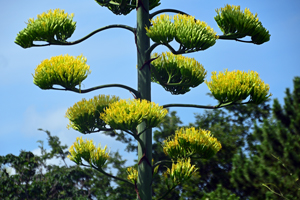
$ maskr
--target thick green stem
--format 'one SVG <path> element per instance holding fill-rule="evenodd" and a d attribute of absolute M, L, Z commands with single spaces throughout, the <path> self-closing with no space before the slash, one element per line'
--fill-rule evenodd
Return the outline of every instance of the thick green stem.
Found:
<path fill-rule="evenodd" d="M 136 35 L 137 55 L 138 59 L 137 60 L 138 68 L 137 66 L 138 78 L 138 91 L 140 92 L 141 98 L 146 100 L 151 101 L 151 75 L 150 70 L 149 63 L 144 65 L 146 61 L 150 60 L 150 53 L 146 52 L 150 45 L 150 40 L 146 33 L 145 27 L 148 26 L 149 28 L 149 0 L 137 0 L 137 22 Z M 144 132 L 139 136 L 145 146 L 145 150 L 144 148 L 145 156 L 143 153 L 142 147 L 139 143 L 138 148 L 138 158 L 139 162 L 138 169 L 138 175 L 137 186 L 139 195 L 142 200 L 152 200 L 152 185 L 151 187 L 152 179 L 152 169 L 151 165 L 152 155 L 152 130 L 150 129 Z M 146 129 L 146 125 L 143 121 L 138 127 L 138 134 Z"/>

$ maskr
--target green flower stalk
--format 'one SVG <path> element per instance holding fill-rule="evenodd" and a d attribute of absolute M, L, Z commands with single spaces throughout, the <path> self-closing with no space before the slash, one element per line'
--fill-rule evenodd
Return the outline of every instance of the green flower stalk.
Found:
<path fill-rule="evenodd" d="M 69 149 L 70 155 L 68 155 L 68 158 L 72 161 L 79 165 L 80 164 L 82 164 L 82 159 L 83 159 L 91 165 L 93 165 L 99 168 L 100 169 L 102 168 L 109 157 L 109 152 L 106 152 L 107 146 L 105 146 L 102 150 L 100 145 L 97 147 L 94 145 L 93 140 L 83 140 L 82 137 L 77 137 L 76 142 L 74 142 L 72 146 Z"/>
<path fill-rule="evenodd" d="M 222 147 L 219 141 L 215 138 L 213 136 L 210 131 L 201 129 L 196 129 L 193 127 L 191 128 L 182 128 L 175 131 L 175 136 L 169 138 L 163 142 L 163 150 L 165 154 L 171 157 L 171 159 L 177 159 L 181 158 L 194 157 L 194 156 L 199 157 L 206 159 L 210 158 L 218 152 Z"/>
<path fill-rule="evenodd" d="M 24 48 L 27 48 L 33 46 L 33 41 L 43 41 L 50 42 L 61 41 L 65 41 L 72 35 L 75 30 L 76 26 L 76 22 L 73 22 L 73 18 L 74 14 L 69 15 L 62 10 L 58 9 L 50 10 L 46 13 L 45 12 L 39 15 L 37 15 L 37 19 L 31 18 L 28 20 L 27 27 L 20 31 L 17 36 L 15 42 L 17 44 Z"/>
<path fill-rule="evenodd" d="M 253 71 L 249 71 L 248 73 L 240 71 L 239 70 L 230 72 L 226 69 L 224 73 L 220 71 L 218 76 L 216 72 L 212 72 L 211 81 L 205 81 L 208 87 L 212 93 L 215 98 L 222 104 L 226 103 L 242 101 L 243 100 L 250 96 L 250 102 L 257 104 L 259 104 L 268 99 L 272 94 L 269 94 L 269 85 L 264 83 L 260 78 L 258 73 Z"/>
<path fill-rule="evenodd" d="M 149 37 L 155 42 L 163 44 L 169 43 L 175 38 L 176 41 L 181 44 L 186 51 L 191 50 L 197 51 L 200 50 L 204 50 L 214 45 L 218 37 L 211 27 L 210 27 L 204 22 L 199 20 L 195 20 L 193 16 L 178 14 L 173 17 L 174 22 L 171 21 L 172 17 L 164 14 L 159 16 L 155 19 L 151 21 L 152 26 L 146 28 L 148 38 Z"/>
<path fill-rule="evenodd" d="M 132 10 L 136 9 L 136 0 L 95 0 L 100 6 L 105 7 L 106 7 L 115 14 L 118 15 L 125 15 L 129 14 Z M 150 10 L 160 5 L 160 0 L 149 0 L 149 10 Z"/>
<path fill-rule="evenodd" d="M 158 105 L 153 102 L 150 102 L 144 99 L 143 100 L 137 99 L 122 100 L 111 103 L 108 107 L 104 109 L 104 112 L 100 114 L 100 118 L 107 124 L 114 129 L 127 130 L 133 131 L 135 133 L 137 126 L 144 121 L 146 124 L 146 129 L 150 128 L 155 127 L 162 121 L 168 112 L 167 109 L 163 109 L 163 107 Z"/>
<path fill-rule="evenodd" d="M 176 186 L 185 181 L 191 178 L 191 177 L 198 169 L 194 166 L 196 165 L 191 165 L 191 159 L 189 158 L 187 159 L 179 159 L 176 164 L 174 163 L 172 163 L 172 168 L 167 168 L 167 171 L 163 173 L 163 176 L 165 180 L 166 185 L 170 188 L 170 183 L 169 183 L 171 180 L 172 187 Z"/>
<path fill-rule="evenodd" d="M 160 56 L 156 53 L 152 54 L 152 58 L 159 57 L 150 63 L 155 69 L 151 71 L 151 75 L 152 81 L 161 85 L 166 91 L 170 91 L 173 94 L 183 94 L 190 91 L 190 87 L 196 87 L 204 82 L 205 77 L 207 73 L 201 64 L 192 58 L 185 57 L 181 55 L 175 55 L 170 52 L 165 52 Z"/>
<path fill-rule="evenodd" d="M 68 109 L 65 116 L 69 119 L 69 125 L 67 126 L 68 130 L 70 127 L 84 134 L 95 132 L 101 130 L 105 130 L 106 128 L 106 123 L 101 119 L 100 118 L 100 113 L 103 113 L 105 108 L 109 106 L 109 104 L 113 103 L 114 102 L 119 101 L 119 97 L 115 96 L 103 95 L 98 95 L 100 96 L 95 96 L 94 98 L 87 100 L 83 98 L 82 100 L 74 104 L 73 107 L 68 108 Z"/>
<path fill-rule="evenodd" d="M 214 17 L 219 27 L 225 36 L 229 36 L 231 38 L 241 38 L 247 36 L 251 36 L 253 43 L 257 44 L 261 44 L 270 40 L 270 36 L 269 32 L 263 27 L 257 16 L 257 14 L 253 15 L 247 7 L 244 11 L 240 10 L 240 6 L 229 5 L 227 4 L 224 8 L 216 9 L 217 14 L 218 15 Z"/>

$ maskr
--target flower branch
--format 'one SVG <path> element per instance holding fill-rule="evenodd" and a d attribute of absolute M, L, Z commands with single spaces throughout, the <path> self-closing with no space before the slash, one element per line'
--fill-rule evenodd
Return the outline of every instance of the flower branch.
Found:
<path fill-rule="evenodd" d="M 82 163 L 80 165 L 87 167 L 91 167 L 102 173 L 107 176 L 117 180 L 122 181 L 129 184 L 133 185 L 134 184 L 129 181 L 124 179 L 123 179 L 119 177 L 117 177 L 107 173 L 101 169 L 98 168 L 91 164 L 92 165 L 86 165 Z"/>
<path fill-rule="evenodd" d="M 135 138 L 140 144 L 142 148 L 142 152 L 144 153 L 145 149 L 145 144 L 144 143 L 139 137 L 140 134 L 138 134 L 138 135 L 126 130 L 122 130 L 125 132 L 129 134 Z"/>
<path fill-rule="evenodd" d="M 238 39 L 237 36 L 227 35 L 219 35 L 219 37 L 218 35 L 219 39 L 228 40 L 234 40 L 239 42 L 250 43 L 255 43 L 252 41 L 247 41 Z"/>
<path fill-rule="evenodd" d="M 235 102 L 221 103 L 215 106 L 207 106 L 192 104 L 167 104 L 163 105 L 162 104 L 163 108 L 176 107 L 191 107 L 195 108 L 212 109 L 216 109 L 229 106 L 239 104 L 245 104 L 252 103 L 252 101 L 248 101 L 248 102 L 239 103 Z"/>
<path fill-rule="evenodd" d="M 73 42 L 60 41 L 56 40 L 52 40 L 47 43 L 49 44 L 45 44 L 39 45 L 33 44 L 32 46 L 38 47 L 39 46 L 59 45 L 74 45 L 80 43 L 97 33 L 103 31 L 107 29 L 114 28 L 121 28 L 126 29 L 132 32 L 133 33 L 135 32 L 135 28 L 128 26 L 120 24 L 113 24 L 115 25 L 110 25 L 103 27 L 100 28 L 92 32 L 86 36 L 80 39 Z"/>
<path fill-rule="evenodd" d="M 151 14 L 149 14 L 149 18 L 150 20 L 156 15 L 161 14 L 159 13 L 170 12 L 176 13 L 179 14 L 177 13 L 181 14 L 188 15 L 188 14 L 179 10 L 173 9 L 161 9 L 163 10 L 159 10 Z"/>
<path fill-rule="evenodd" d="M 128 86 L 120 84 L 108 84 L 104 85 L 98 86 L 83 90 L 75 88 L 67 88 L 63 89 L 59 88 L 52 88 L 50 89 L 59 90 L 63 90 L 72 91 L 78 93 L 86 93 L 96 90 L 104 88 L 113 87 L 119 87 L 125 89 L 126 89 L 131 92 L 138 98 L 140 98 L 140 93 L 136 90 Z"/>

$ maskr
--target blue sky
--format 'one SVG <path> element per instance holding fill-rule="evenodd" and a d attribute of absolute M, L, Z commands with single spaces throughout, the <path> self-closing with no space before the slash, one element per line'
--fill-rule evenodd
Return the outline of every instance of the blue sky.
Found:
<path fill-rule="evenodd" d="M 81 1 L 77 0 L 25 1 L 18 0 L 8 1 L 1 0 L 0 15 L 0 72 L 0 89 L 1 93 L 0 116 L 0 155 L 11 153 L 18 155 L 21 149 L 39 153 L 37 140 L 44 140 L 46 145 L 46 134 L 36 129 L 41 128 L 49 131 L 60 138 L 63 144 L 71 145 L 78 136 L 89 138 L 102 145 L 106 145 L 113 151 L 119 150 L 126 159 L 131 160 L 135 158 L 135 154 L 123 153 L 125 145 L 100 133 L 96 133 L 89 135 L 83 135 L 76 131 L 67 129 L 68 120 L 64 116 L 67 108 L 83 98 L 89 99 L 96 95 L 103 94 L 116 95 L 124 99 L 133 97 L 128 91 L 118 88 L 114 89 L 110 88 L 94 91 L 88 94 L 80 94 L 63 91 L 42 90 L 33 84 L 33 74 L 36 67 L 42 60 L 51 58 L 53 56 L 68 54 L 74 56 L 82 54 L 87 58 L 87 62 L 92 72 L 82 84 L 84 89 L 105 84 L 119 83 L 137 88 L 136 51 L 133 34 L 125 29 L 111 29 L 98 33 L 82 43 L 72 46 L 53 46 L 24 49 L 14 43 L 17 33 L 26 27 L 27 20 L 50 9 L 60 8 L 75 15 L 73 20 L 77 22 L 77 27 L 73 35 L 68 41 L 74 41 L 101 27 L 112 24 L 123 24 L 135 27 L 136 23 L 136 15 L 135 11 L 126 16 L 116 16 L 106 8 L 100 6 L 93 0 Z M 258 45 L 220 40 L 212 47 L 202 52 L 198 52 L 185 55 L 194 58 L 201 63 L 208 72 L 208 80 L 212 71 L 235 70 L 253 70 L 258 72 L 263 80 L 270 85 L 270 91 L 273 95 L 271 99 L 278 98 L 283 103 L 284 92 L 287 87 L 292 88 L 292 78 L 300 75 L 299 64 L 300 59 L 299 52 L 300 43 L 296 34 L 300 32 L 300 23 L 299 1 L 243 0 L 245 1 L 229 0 L 208 1 L 194 0 L 183 1 L 175 0 L 162 0 L 162 4 L 151 12 L 161 9 L 168 8 L 179 9 L 209 24 L 220 36 L 222 33 L 213 18 L 216 14 L 215 9 L 222 7 L 226 4 L 240 5 L 243 10 L 246 6 L 254 13 L 258 13 L 259 19 L 271 35 L 270 41 L 262 45 Z M 184 95 L 175 96 L 166 92 L 161 86 L 152 83 L 152 101 L 161 105 L 171 103 L 186 103 L 204 105 L 216 105 L 217 101 L 207 96 L 208 88 L 204 83 Z M 184 124 L 194 121 L 194 113 L 200 113 L 204 110 L 193 108 L 172 108 L 171 111 L 176 110 Z M 158 47 L 153 52 L 161 52 L 168 51 L 167 47 Z"/>

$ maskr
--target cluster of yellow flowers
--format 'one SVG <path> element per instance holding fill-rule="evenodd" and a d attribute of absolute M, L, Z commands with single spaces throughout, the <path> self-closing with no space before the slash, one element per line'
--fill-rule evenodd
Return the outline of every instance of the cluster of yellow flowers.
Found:
<path fill-rule="evenodd" d="M 83 140 L 82 137 L 77 137 L 77 139 L 69 149 L 70 155 L 67 155 L 69 159 L 77 164 L 81 164 L 83 159 L 91 165 L 93 164 L 94 165 L 100 169 L 100 167 L 101 169 L 107 160 L 108 160 L 109 156 L 109 152 L 106 152 L 107 148 L 107 146 L 105 146 L 102 150 L 100 145 L 97 147 L 94 145 L 93 140 Z"/>
<path fill-rule="evenodd" d="M 172 18 L 171 16 L 164 14 L 162 14 L 155 19 L 150 21 L 152 24 L 152 26 L 148 27 L 150 28 L 146 27 L 147 35 L 155 42 L 159 43 L 163 43 L 165 44 L 170 42 L 174 39 L 176 31 L 175 28 L 174 23 L 171 22 Z"/>
<path fill-rule="evenodd" d="M 207 73 L 202 65 L 193 58 L 185 57 L 181 55 L 175 55 L 170 52 L 166 52 L 159 56 L 156 52 L 152 56 L 152 58 L 159 57 L 151 62 L 152 66 L 156 69 L 151 71 L 152 81 L 157 83 L 161 85 L 165 90 L 169 91 L 173 94 L 183 94 L 190 91 L 190 87 L 196 87 L 205 81 L 204 80 Z"/>
<path fill-rule="evenodd" d="M 98 95 L 100 96 L 95 96 L 94 98 L 87 100 L 83 98 L 82 100 L 74 104 L 73 107 L 68 108 L 68 109 L 65 116 L 69 119 L 69 123 L 68 128 L 72 127 L 74 129 L 84 134 L 90 133 L 98 129 L 103 129 L 106 125 L 104 121 L 100 119 L 100 115 L 109 104 L 119 100 L 119 97 L 106 95 Z"/>
<path fill-rule="evenodd" d="M 191 165 L 191 161 L 189 157 L 188 159 L 179 159 L 176 164 L 174 163 L 172 164 L 172 168 L 170 169 L 168 168 L 166 172 L 163 173 L 163 177 L 164 177 L 166 185 L 169 187 L 170 185 L 168 176 L 170 176 L 170 179 L 173 187 L 174 186 L 178 185 L 181 183 L 191 178 L 191 177 L 197 170 L 198 169 L 194 166 L 196 165 Z"/>
<path fill-rule="evenodd" d="M 252 40 L 255 44 L 261 44 L 270 40 L 270 36 L 269 32 L 263 27 L 257 16 L 257 14 L 253 15 L 247 7 L 244 11 L 240 10 L 240 6 L 229 5 L 227 4 L 224 8 L 216 9 L 217 15 L 215 19 L 219 27 L 224 35 L 232 36 L 232 38 L 241 38 L 247 36 L 251 36 Z"/>
<path fill-rule="evenodd" d="M 199 20 L 195 20 L 193 16 L 184 15 L 180 14 L 175 15 L 172 19 L 169 15 L 164 14 L 159 16 L 155 19 L 151 20 L 152 26 L 148 27 L 145 27 L 147 32 L 146 34 L 155 42 L 163 44 L 169 43 L 175 38 L 176 41 L 184 46 L 188 50 L 204 50 L 214 45 L 218 37 L 211 27 L 209 27 L 206 23 Z M 170 21 L 173 19 L 174 22 Z"/>
<path fill-rule="evenodd" d="M 200 156 L 201 158 L 208 159 L 217 153 L 222 147 L 220 143 L 217 139 L 213 137 L 210 131 L 201 129 L 196 130 L 193 126 L 192 128 L 182 128 L 175 131 L 175 136 L 169 138 L 163 142 L 163 150 L 165 154 L 169 156 L 173 159 L 184 158 L 192 156 Z"/>
<path fill-rule="evenodd" d="M 127 167 L 127 172 L 128 174 L 127 179 L 133 183 L 134 184 L 138 183 L 137 182 L 138 175 L 138 171 L 135 169 L 131 167 L 129 167 L 128 169 Z"/>
<path fill-rule="evenodd" d="M 48 59 L 43 60 L 37 67 L 35 70 L 35 74 L 33 75 L 34 79 L 34 84 L 35 84 L 42 89 L 51 89 L 54 84 L 60 85 L 67 89 L 73 89 L 77 85 L 81 86 L 81 83 L 87 76 L 91 71 L 89 70 L 90 66 L 86 64 L 87 59 L 81 55 L 76 57 L 67 55 L 61 56 L 63 55 L 53 57 L 52 56 L 50 60 Z"/>
<path fill-rule="evenodd" d="M 225 72 L 219 72 L 218 76 L 216 72 L 212 72 L 211 81 L 205 81 L 208 87 L 212 93 L 215 98 L 221 102 L 219 103 L 225 103 L 241 101 L 246 99 L 250 94 L 250 99 L 252 103 L 259 104 L 267 99 L 272 95 L 269 92 L 269 85 L 264 83 L 260 78 L 257 72 L 249 71 L 248 73 L 240 71 L 240 70 L 229 72 L 226 68 Z"/>
<path fill-rule="evenodd" d="M 164 118 L 168 111 L 154 102 L 150 102 L 144 99 L 143 100 L 137 99 L 122 100 L 111 103 L 108 107 L 104 109 L 104 112 L 100 114 L 100 118 L 108 125 L 115 129 L 135 131 L 137 126 L 144 121 L 146 124 L 146 128 L 156 127 Z"/>
<path fill-rule="evenodd" d="M 58 41 L 65 41 L 72 35 L 75 30 L 76 26 L 76 22 L 72 22 L 74 14 L 69 15 L 62 10 L 58 9 L 50 10 L 46 13 L 45 12 L 37 16 L 37 19 L 31 18 L 28 20 L 27 27 L 18 33 L 16 38 L 15 43 L 25 48 L 31 47 L 33 45 L 33 41 L 44 41 L 49 42 L 57 40 Z"/>

